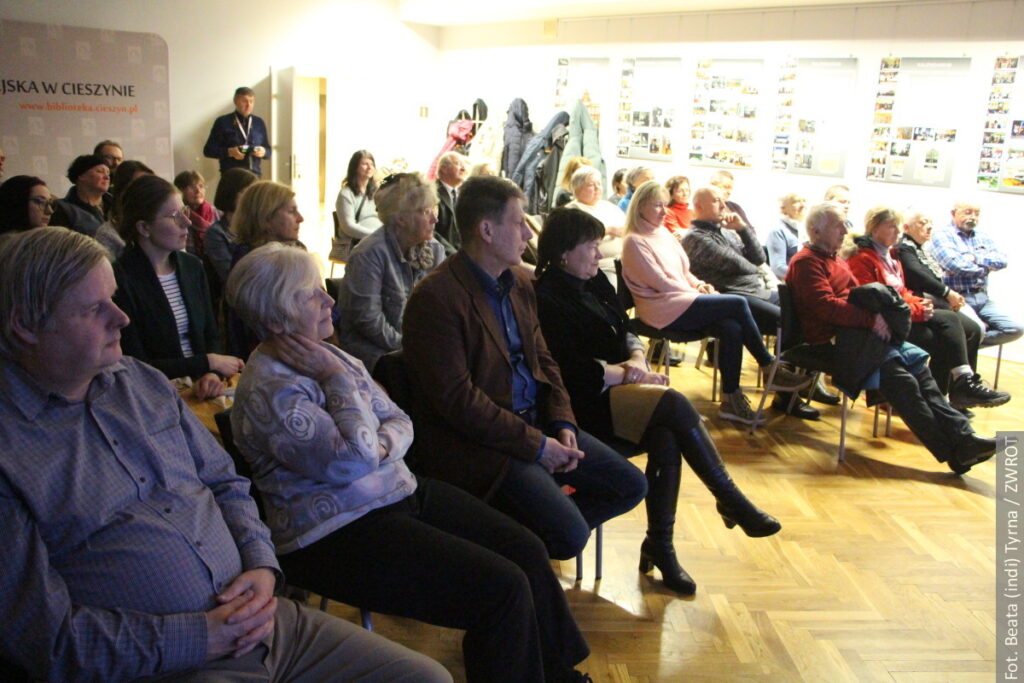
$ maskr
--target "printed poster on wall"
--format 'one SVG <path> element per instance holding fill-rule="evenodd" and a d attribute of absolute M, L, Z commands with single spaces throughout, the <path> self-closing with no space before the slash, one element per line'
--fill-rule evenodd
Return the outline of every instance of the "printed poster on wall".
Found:
<path fill-rule="evenodd" d="M 954 127 L 955 111 L 949 105 L 950 94 L 965 91 L 970 63 L 970 58 L 909 58 L 887 57 L 882 59 L 874 108 L 874 123 L 871 146 L 871 154 L 866 176 L 871 181 L 949 187 L 952 176 L 953 147 L 958 132 Z"/>
<path fill-rule="evenodd" d="M 168 104 L 168 50 L 164 39 L 155 34 L 115 31 L 6 20 L 0 22 L 0 116 L 2 123 L 0 143 L 7 155 L 7 175 L 27 174 L 42 177 L 56 195 L 69 185 L 64 173 L 75 156 L 91 153 L 97 142 L 109 138 L 122 144 L 126 158 L 143 161 L 161 175 L 170 177 L 173 171 Z"/>
<path fill-rule="evenodd" d="M 852 119 L 853 110 L 847 105 L 849 94 L 855 90 L 857 62 L 855 58 L 810 58 L 806 59 L 791 59 L 784 64 L 780 72 L 775 130 L 773 140 L 772 169 L 794 173 L 838 177 L 844 176 L 846 156 L 846 142 L 855 123 Z"/>
<path fill-rule="evenodd" d="M 559 58 L 556 82 L 554 105 L 556 111 L 570 111 L 577 101 L 582 102 L 599 130 L 601 122 L 601 104 L 606 101 L 606 94 L 609 77 L 610 60 L 606 58 Z"/>
<path fill-rule="evenodd" d="M 666 104 L 666 94 L 671 92 L 673 84 L 679 82 L 681 59 L 670 59 L 640 58 L 623 60 L 620 82 L 617 152 L 617 157 L 650 160 L 671 161 L 673 152 L 674 109 Z"/>
<path fill-rule="evenodd" d="M 1005 56 L 996 58 L 987 105 L 985 126 L 981 139 L 980 156 L 977 175 L 977 184 L 984 189 L 1003 192 L 1024 193 L 1024 56 Z"/>
<path fill-rule="evenodd" d="M 689 162 L 699 165 L 726 167 L 750 167 L 754 165 L 757 121 L 760 103 L 760 86 L 763 70 L 763 60 L 714 59 L 698 61 L 693 105 Z"/>

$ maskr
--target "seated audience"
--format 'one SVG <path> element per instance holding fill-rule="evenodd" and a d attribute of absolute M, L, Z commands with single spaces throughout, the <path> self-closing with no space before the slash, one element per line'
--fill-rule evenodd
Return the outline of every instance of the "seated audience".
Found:
<path fill-rule="evenodd" d="M 919 297 L 906 286 L 902 266 L 892 253 L 899 235 L 899 215 L 888 207 L 876 207 L 869 210 L 865 218 L 865 234 L 854 239 L 859 251 L 848 258 L 849 267 L 859 284 L 877 282 L 893 287 L 910 308 L 912 322 L 907 341 L 927 351 L 931 358 L 929 365 L 933 378 L 941 391 L 948 394 L 949 402 L 957 409 L 999 406 L 1011 399 L 1009 393 L 994 391 L 985 386 L 974 369 L 977 365 L 977 352 L 982 336 L 981 330 L 973 321 L 951 310 L 935 309 L 931 300 Z"/>
<path fill-rule="evenodd" d="M 624 212 L 627 210 L 634 193 L 643 184 L 654 180 L 654 174 L 653 169 L 645 166 L 638 166 L 629 170 L 625 177 L 627 192 L 617 203 L 618 208 Z"/>
<path fill-rule="evenodd" d="M 233 249 L 236 239 L 230 228 L 232 219 L 235 212 L 239 195 L 250 185 L 257 181 L 258 177 L 249 170 L 241 168 L 227 169 L 221 176 L 214 197 L 214 206 L 220 214 L 220 218 L 210 225 L 207 231 L 204 258 L 211 266 L 217 277 L 216 290 L 221 290 L 226 281 L 233 261 Z M 210 281 L 211 289 L 214 289 L 214 282 Z"/>
<path fill-rule="evenodd" d="M 571 180 L 576 171 L 585 166 L 592 167 L 592 162 L 587 157 L 581 156 L 576 156 L 570 158 L 566 163 L 561 177 L 559 180 L 556 192 L 550 204 L 551 208 L 556 208 L 564 206 L 574 199 L 575 192 L 575 188 L 572 187 Z M 601 190 L 599 186 L 596 198 L 600 200 Z M 600 173 L 597 174 L 600 182 Z"/>
<path fill-rule="evenodd" d="M 55 203 L 44 181 L 36 177 L 20 175 L 11 177 L 0 185 L 0 233 L 17 232 L 47 226 L 54 212 Z"/>
<path fill-rule="evenodd" d="M 467 177 L 488 176 L 499 176 L 498 170 L 495 164 L 492 160 L 485 160 L 477 163 L 472 166 Z"/>
<path fill-rule="evenodd" d="M 988 296 L 988 274 L 1008 267 L 1008 260 L 988 232 L 977 229 L 980 216 L 980 207 L 972 203 L 960 201 L 954 207 L 949 224 L 937 230 L 930 243 L 930 251 L 944 272 L 944 282 L 964 296 L 966 302 L 975 311 L 986 326 L 985 335 L 982 341 L 983 346 L 999 345 L 1015 341 L 1024 335 L 1024 325 Z"/>
<path fill-rule="evenodd" d="M 361 241 L 353 251 L 346 265 L 345 276 L 340 284 L 337 309 L 340 315 L 337 327 L 339 344 L 345 351 L 359 359 L 371 371 L 381 355 L 402 348 L 402 317 L 407 299 L 414 286 L 445 258 L 444 249 L 432 236 L 437 218 L 437 200 L 434 186 L 417 173 L 390 175 L 377 194 L 379 216 L 384 222 L 384 227 Z"/>
<path fill-rule="evenodd" d="M 705 331 L 719 339 L 719 367 L 722 377 L 722 399 L 719 412 L 721 418 L 748 424 L 764 419 L 755 413 L 739 385 L 743 347 L 748 349 L 762 369 L 767 369 L 775 359 L 765 346 L 746 299 L 740 296 L 719 294 L 712 285 L 696 277 L 690 270 L 689 259 L 679 242 L 663 225 L 668 197 L 662 186 L 652 181 L 639 187 L 627 215 L 627 229 L 622 258 L 623 277 L 634 298 L 638 317 L 652 327 L 673 331 Z M 780 367 L 775 379 L 780 386 L 796 386 L 805 380 Z"/>
<path fill-rule="evenodd" d="M 800 237 L 799 233 L 805 216 L 807 203 L 805 197 L 798 193 L 790 193 L 783 196 L 780 201 L 781 217 L 778 225 L 769 232 L 766 242 L 767 256 L 770 267 L 775 276 L 781 280 L 785 278 L 789 262 L 793 256 L 800 249 Z"/>
<path fill-rule="evenodd" d="M 439 481 L 414 477 L 403 459 L 413 439 L 412 421 L 390 399 L 358 360 L 321 340 L 332 334 L 332 300 L 325 292 L 316 260 L 302 249 L 269 243 L 242 258 L 231 272 L 226 291 L 227 301 L 262 338 L 239 382 L 231 418 L 237 446 L 251 466 L 263 499 L 280 562 L 291 580 L 322 595 L 377 612 L 404 616 L 467 632 L 462 640 L 468 681 L 516 681 L 569 680 L 573 665 L 587 657 L 588 649 L 570 613 L 561 585 L 552 571 L 542 542 L 525 528 L 461 490 Z M 416 183 L 432 189 L 417 176 Z"/>
<path fill-rule="evenodd" d="M 180 196 L 172 184 L 156 176 L 145 176 L 130 183 L 121 196 L 117 226 L 127 246 L 113 267 L 118 288 L 114 301 L 131 319 L 121 334 L 121 347 L 124 353 L 151 364 L 170 378 L 190 377 L 196 380 L 195 391 L 198 398 L 205 399 L 224 394 L 225 386 L 221 380 L 239 372 L 245 363 L 239 358 L 220 354 L 216 323 L 201 262 L 194 256 L 183 251 L 188 234 L 188 217 Z"/>
<path fill-rule="evenodd" d="M 613 204 L 618 205 L 619 201 L 627 194 L 627 187 L 625 181 L 625 177 L 629 169 L 622 168 L 614 172 L 611 182 L 612 190 L 612 194 L 607 197 L 607 200 Z"/>
<path fill-rule="evenodd" d="M 417 437 L 429 444 L 417 461 L 423 474 L 450 482 L 484 499 L 539 535 L 553 558 L 568 559 L 581 551 L 594 527 L 637 506 L 647 492 L 644 474 L 593 436 L 577 427 L 566 391 L 539 329 L 531 275 L 518 266 L 532 232 L 526 224 L 523 192 L 509 179 L 481 177 L 466 181 L 457 204 L 457 221 L 464 245 L 456 255 L 447 259 L 414 289 L 407 304 L 403 322 L 403 349 L 417 408 Z M 573 495 L 565 495 L 562 486 L 572 487 Z"/>
<path fill-rule="evenodd" d="M 838 206 L 845 222 L 848 231 L 854 227 L 848 216 L 851 205 L 850 190 L 848 186 L 842 184 L 838 184 L 829 187 L 826 191 L 823 198 L 823 202 L 830 202 Z"/>
<path fill-rule="evenodd" d="M 68 168 L 67 177 L 72 183 L 65 197 L 57 201 L 50 225 L 67 226 L 77 232 L 93 237 L 102 223 L 108 219 L 113 203 L 112 198 L 108 191 L 110 187 L 110 171 L 103 158 L 95 155 L 84 155 L 76 158 Z"/>
<path fill-rule="evenodd" d="M 273 595 L 284 582 L 267 528 L 258 519 L 249 481 L 238 476 L 229 457 L 159 372 L 121 353 L 117 338 L 129 319 L 112 301 L 116 284 L 105 250 L 93 240 L 62 228 L 45 227 L 16 235 L 0 244 L 0 437 L 8 447 L 0 451 L 0 532 L 5 540 L 4 567 L 0 575 L 0 659 L 18 665 L 34 680 L 68 681 L 329 680 L 452 680 L 439 664 L 342 620 Z"/>
<path fill-rule="evenodd" d="M 206 235 L 210 225 L 219 218 L 217 210 L 206 200 L 206 189 L 205 180 L 199 172 L 189 170 L 179 173 L 174 179 L 174 184 L 181 194 L 182 200 L 187 210 L 190 222 L 189 235 L 187 250 L 203 260 L 205 252 Z"/>
<path fill-rule="evenodd" d="M 713 286 L 716 291 L 743 297 L 758 328 L 762 335 L 777 333 L 780 317 L 779 298 L 776 281 L 766 269 L 764 252 L 754 232 L 738 214 L 726 209 L 726 204 L 719 188 L 712 186 L 697 190 L 694 199 L 694 219 L 682 242 L 693 275 Z M 819 411 L 800 402 L 794 402 L 790 409 L 792 393 L 779 392 L 771 404 L 774 409 L 805 419 L 815 420 L 819 418 Z"/>
<path fill-rule="evenodd" d="M 996 440 L 977 437 L 966 417 L 952 407 L 943 395 L 924 361 L 925 354 L 911 344 L 892 344 L 893 331 L 883 315 L 866 310 L 849 301 L 850 293 L 858 284 L 847 263 L 835 256 L 846 233 L 846 220 L 842 208 L 832 203 L 823 203 L 809 209 L 806 226 L 809 242 L 791 260 L 787 278 L 804 340 L 825 361 L 844 374 L 861 383 L 856 386 L 839 386 L 853 396 L 863 389 L 877 388 L 911 430 L 939 462 L 944 462 L 957 474 L 965 473 L 974 465 L 991 457 L 996 449 Z"/>
<path fill-rule="evenodd" d="M 298 239 L 299 228 L 304 219 L 297 206 L 294 192 L 290 187 L 274 181 L 258 181 L 248 186 L 238 199 L 236 211 L 230 225 L 230 232 L 236 237 L 232 250 L 232 267 L 239 259 L 252 250 L 270 242 L 279 242 L 305 247 Z M 246 359 L 259 342 L 258 338 L 229 307 L 225 314 L 227 330 L 227 345 L 229 354 Z"/>
<path fill-rule="evenodd" d="M 119 162 L 117 170 L 112 173 L 111 188 L 112 201 L 110 215 L 107 221 L 100 225 L 94 236 L 96 240 L 105 246 L 111 254 L 112 260 L 119 258 L 125 246 L 125 242 L 121 237 L 115 225 L 120 198 L 127 186 L 136 178 L 146 175 L 154 175 L 153 170 L 142 162 L 133 160 Z"/>
<path fill-rule="evenodd" d="M 932 220 L 926 213 L 919 211 L 911 211 L 903 218 L 902 235 L 894 250 L 903 268 L 907 287 L 931 301 L 936 308 L 952 310 L 961 313 L 973 321 L 984 332 L 986 327 L 977 314 L 966 302 L 961 294 L 944 283 L 942 269 L 925 246 L 930 241 L 933 228 Z"/>
<path fill-rule="evenodd" d="M 347 256 L 358 243 L 375 232 L 382 224 L 375 205 L 375 193 L 377 188 L 375 160 L 372 154 L 365 150 L 358 150 L 350 159 L 346 175 L 336 200 L 336 210 L 339 228 L 342 234 L 335 237 L 347 240 L 347 244 L 339 256 Z"/>
<path fill-rule="evenodd" d="M 697 411 L 683 395 L 668 386 L 668 376 L 650 372 L 640 340 L 630 332 L 629 319 L 607 277 L 598 269 L 603 228 L 598 220 L 576 209 L 557 209 L 548 216 L 540 237 L 538 279 L 535 283 L 539 320 L 546 340 L 570 395 L 573 412 L 582 427 L 607 443 L 624 440 L 647 454 L 647 534 L 640 551 L 642 571 L 650 571 L 653 565 L 660 569 L 666 586 L 684 595 L 693 594 L 697 585 L 677 561 L 672 539 L 679 491 L 682 456 L 717 500 L 718 509 L 729 528 L 738 523 L 749 536 L 768 536 L 780 530 L 779 522 L 753 505 L 733 483 Z"/>
<path fill-rule="evenodd" d="M 452 151 L 444 154 L 438 159 L 437 170 L 436 190 L 438 198 L 438 219 L 435 229 L 435 238 L 444 246 L 446 255 L 451 255 L 461 247 L 460 234 L 456 224 L 455 206 L 460 188 L 466 177 L 468 169 L 468 159 L 462 154 Z"/>
<path fill-rule="evenodd" d="M 686 176 L 678 175 L 669 179 L 665 185 L 667 192 L 670 197 L 665 220 L 665 226 L 674 234 L 681 237 L 690 226 L 692 218 L 692 213 L 690 203 L 690 181 Z"/>
<path fill-rule="evenodd" d="M 602 255 L 601 270 L 606 273 L 611 281 L 616 281 L 615 261 L 621 257 L 622 241 L 625 231 L 625 213 L 614 204 L 600 198 L 602 179 L 599 170 L 592 166 L 582 166 L 573 174 L 571 182 L 573 198 L 566 206 L 579 209 L 591 215 L 601 222 L 605 232 L 600 247 Z"/>

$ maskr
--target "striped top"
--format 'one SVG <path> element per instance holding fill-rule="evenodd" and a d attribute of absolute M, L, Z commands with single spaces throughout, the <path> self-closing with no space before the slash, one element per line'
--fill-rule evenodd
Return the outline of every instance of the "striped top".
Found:
<path fill-rule="evenodd" d="M 185 358 L 193 356 L 190 338 L 190 331 L 188 314 L 175 272 L 166 275 L 158 275 L 158 279 L 170 306 L 175 320 L 182 352 Z"/>

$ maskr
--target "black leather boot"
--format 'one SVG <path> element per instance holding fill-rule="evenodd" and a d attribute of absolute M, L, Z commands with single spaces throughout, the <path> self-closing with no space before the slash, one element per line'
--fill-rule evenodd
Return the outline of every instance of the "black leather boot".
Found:
<path fill-rule="evenodd" d="M 645 501 L 648 520 L 647 536 L 641 545 L 639 571 L 646 573 L 657 567 L 661 572 L 664 585 L 682 595 L 693 595 L 696 590 L 696 583 L 678 563 L 672 540 L 680 481 L 680 471 L 678 463 L 660 464 L 649 454 L 646 476 L 648 481 L 648 493 Z"/>
<path fill-rule="evenodd" d="M 738 524 L 749 537 L 763 537 L 773 535 L 781 529 L 781 525 L 777 519 L 756 507 L 738 488 L 729 475 L 713 441 L 702 423 L 691 428 L 679 431 L 677 435 L 682 454 L 688 464 L 716 499 L 717 508 L 727 528 L 732 528 Z"/>

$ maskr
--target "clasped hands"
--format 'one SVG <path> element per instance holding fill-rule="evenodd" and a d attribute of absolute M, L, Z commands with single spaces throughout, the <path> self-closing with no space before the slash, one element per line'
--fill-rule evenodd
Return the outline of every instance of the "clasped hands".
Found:
<path fill-rule="evenodd" d="M 229 656 L 236 658 L 245 655 L 273 631 L 277 600 L 273 594 L 276 583 L 275 574 L 268 568 L 258 568 L 241 573 L 222 593 L 216 596 L 219 606 L 206 612 L 207 632 L 207 661 Z"/>

